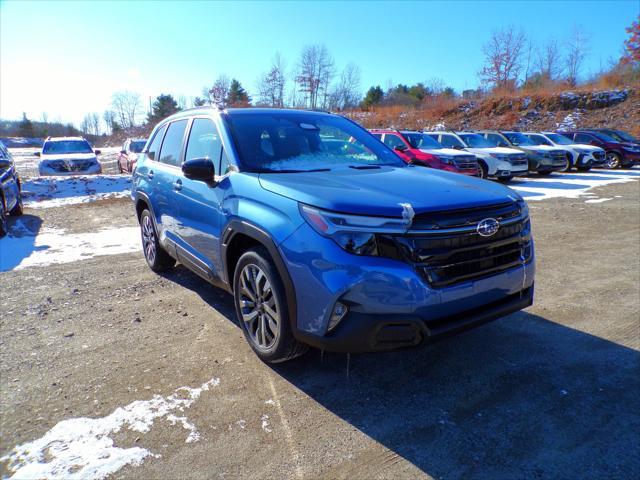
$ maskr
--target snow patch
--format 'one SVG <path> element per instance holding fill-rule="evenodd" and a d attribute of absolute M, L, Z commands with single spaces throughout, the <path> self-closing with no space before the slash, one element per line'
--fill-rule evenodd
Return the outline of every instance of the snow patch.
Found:
<path fill-rule="evenodd" d="M 188 443 L 199 440 L 199 434 L 194 426 L 184 417 L 178 417 L 171 413 L 175 411 L 182 412 L 193 404 L 203 393 L 220 384 L 219 378 L 214 378 L 197 388 L 181 387 L 167 397 L 156 395 L 150 400 L 136 401 L 117 409 L 107 416 L 99 418 L 74 418 L 61 421 L 39 439 L 15 447 L 11 453 L 0 458 L 0 462 L 8 463 L 8 469 L 12 474 L 11 479 L 37 478 L 60 479 L 103 479 L 127 465 L 140 465 L 147 456 L 159 457 L 143 447 L 122 448 L 115 446 L 111 435 L 125 428 L 132 431 L 143 433 L 148 432 L 157 418 L 166 417 L 172 424 L 180 423 L 191 432 L 185 441 Z"/>
<path fill-rule="evenodd" d="M 265 414 L 266 415 L 262 415 L 261 420 L 262 421 L 261 426 L 264 432 L 271 433 L 272 431 L 268 419 L 269 421 L 269 416 Z"/>
<path fill-rule="evenodd" d="M 579 110 L 576 110 L 571 113 L 565 116 L 562 122 L 556 123 L 556 127 L 560 130 L 569 130 L 577 128 L 581 118 L 582 114 Z"/>
<path fill-rule="evenodd" d="M 39 177 L 24 181 L 22 187 L 22 194 L 25 206 L 32 208 L 48 208 L 90 202 L 107 198 L 121 198 L 128 197 L 130 193 L 131 176 L 122 175 L 96 175 L 98 176 L 50 177 Z"/>
<path fill-rule="evenodd" d="M 606 201 L 612 200 L 612 198 L 599 198 L 595 199 L 590 199 L 585 201 L 585 203 L 602 203 Z"/>

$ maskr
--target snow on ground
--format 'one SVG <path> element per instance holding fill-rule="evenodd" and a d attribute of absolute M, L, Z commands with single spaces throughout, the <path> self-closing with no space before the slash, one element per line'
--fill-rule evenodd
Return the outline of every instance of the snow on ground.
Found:
<path fill-rule="evenodd" d="M 65 230 L 45 227 L 35 235 L 18 218 L 11 228 L 9 234 L 4 238 L 0 239 L 0 272 L 5 271 L 22 269 L 30 267 L 72 262 L 86 259 L 101 255 L 110 255 L 133 252 L 141 250 L 140 231 L 138 227 L 129 227 L 115 228 L 83 233 L 66 233 Z"/>
<path fill-rule="evenodd" d="M 199 434 L 196 428 L 182 413 L 194 403 L 203 393 L 220 384 L 219 378 L 214 378 L 202 384 L 199 388 L 180 387 L 167 397 L 156 395 L 150 400 L 139 400 L 118 408 L 108 415 L 100 418 L 72 418 L 61 421 L 39 439 L 17 446 L 8 454 L 0 458 L 0 462 L 8 462 L 8 469 L 12 474 L 11 479 L 37 478 L 60 479 L 102 479 L 116 472 L 126 465 L 140 465 L 147 456 L 159 457 L 143 447 L 124 448 L 115 446 L 112 435 L 124 428 L 137 432 L 144 433 L 148 432 L 156 419 L 165 417 L 171 426 L 178 423 L 190 432 L 185 441 L 189 443 L 199 440 Z M 179 417 L 172 412 L 180 412 Z"/>
<path fill-rule="evenodd" d="M 509 186 L 518 192 L 528 201 L 546 200 L 552 198 L 577 198 L 589 195 L 588 191 L 593 188 L 613 184 L 640 180 L 640 170 L 593 170 L 589 172 L 552 174 L 546 177 L 535 176 L 514 180 Z M 591 201 L 588 203 L 597 203 Z"/>
<path fill-rule="evenodd" d="M 128 197 L 130 192 L 131 177 L 127 175 L 91 175 L 89 176 L 76 176 L 68 177 L 64 176 L 38 177 L 23 181 L 22 186 L 24 205 L 31 208 L 46 208 L 62 206 L 72 204 L 84 203 L 107 198 L 119 198 Z"/>

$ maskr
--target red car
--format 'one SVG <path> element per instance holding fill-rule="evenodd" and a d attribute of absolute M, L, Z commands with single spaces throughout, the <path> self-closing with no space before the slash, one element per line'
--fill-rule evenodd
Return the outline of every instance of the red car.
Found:
<path fill-rule="evenodd" d="M 477 158 L 470 153 L 444 147 L 430 136 L 422 132 L 412 131 L 401 131 L 389 129 L 371 129 L 371 133 L 389 147 L 393 149 L 405 162 L 421 164 L 424 166 L 472 176 L 478 176 L 479 168 Z"/>
<path fill-rule="evenodd" d="M 117 160 L 117 164 L 119 173 L 132 173 L 135 168 L 138 154 L 144 149 L 147 141 L 146 139 L 127 139 L 124 144 L 122 149 L 119 154 Z"/>

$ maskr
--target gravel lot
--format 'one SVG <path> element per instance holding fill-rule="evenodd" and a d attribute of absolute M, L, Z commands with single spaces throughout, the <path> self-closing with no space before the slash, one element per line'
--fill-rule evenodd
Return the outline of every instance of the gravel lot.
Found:
<path fill-rule="evenodd" d="M 102 256 L 87 255 L 84 260 L 16 269 L 0 273 L 0 436 L 0 477 L 12 475 L 10 454 L 16 446 L 39 439 L 60 422 L 81 417 L 113 419 L 112 413 L 142 408 L 156 396 L 155 417 L 142 426 L 125 422 L 100 439 L 113 442 L 111 454 L 141 454 L 142 464 L 114 468 L 112 478 L 489 478 L 640 478 L 640 182 L 634 181 L 589 190 L 602 203 L 585 203 L 585 198 L 556 198 L 530 203 L 538 258 L 535 306 L 470 332 L 418 350 L 352 356 L 347 376 L 347 356 L 312 351 L 298 360 L 274 367 L 260 363 L 246 344 L 237 325 L 231 297 L 210 286 L 181 266 L 161 277 L 149 271 L 139 251 Z M 28 208 L 21 222 L 10 224 L 17 238 L 50 228 L 80 235 L 107 228 L 129 229 L 136 226 L 132 205 L 122 197 L 88 203 L 41 209 Z M 39 444 L 43 462 L 51 462 L 60 446 L 52 435 Z M 96 446 L 85 442 L 83 451 L 90 457 Z M 80 463 L 62 477 L 81 469 Z M 177 404 L 184 396 L 190 403 Z M 32 249 L 48 248 L 34 243 Z"/>

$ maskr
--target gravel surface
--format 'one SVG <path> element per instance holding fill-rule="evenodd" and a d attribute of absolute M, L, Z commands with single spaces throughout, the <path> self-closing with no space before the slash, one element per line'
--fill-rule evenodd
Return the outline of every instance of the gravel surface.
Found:
<path fill-rule="evenodd" d="M 421 349 L 383 354 L 352 355 L 347 377 L 347 356 L 311 351 L 300 359 L 278 366 L 266 366 L 254 356 L 237 326 L 231 297 L 180 266 L 162 276 L 151 273 L 139 252 L 97 257 L 0 273 L 0 456 L 11 454 L 13 447 L 39 439 L 60 422 L 88 416 L 102 425 L 112 414 L 147 408 L 149 401 L 174 406 L 179 392 L 194 402 L 165 414 L 157 406 L 153 423 L 110 430 L 114 453 L 148 452 L 141 464 L 112 469 L 112 478 L 462 478 L 640 478 L 640 182 L 599 187 L 591 192 L 610 201 L 586 204 L 584 198 L 558 198 L 530 203 L 538 258 L 535 306 L 470 332 Z M 125 199 L 110 199 L 79 205 L 25 211 L 24 225 L 33 231 L 50 226 L 81 234 L 109 227 L 136 227 L 132 205 Z M 55 435 L 44 439 L 43 462 L 55 457 Z M 0 477 L 12 474 L 9 457 L 0 462 Z"/>

